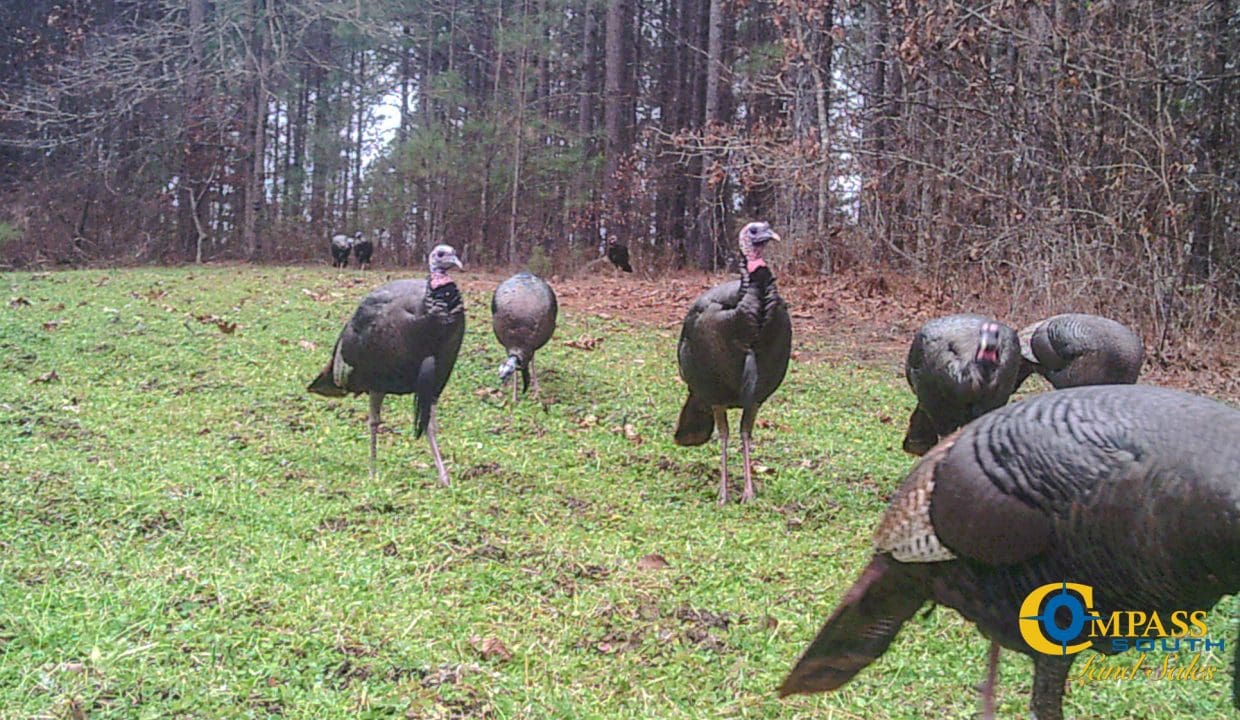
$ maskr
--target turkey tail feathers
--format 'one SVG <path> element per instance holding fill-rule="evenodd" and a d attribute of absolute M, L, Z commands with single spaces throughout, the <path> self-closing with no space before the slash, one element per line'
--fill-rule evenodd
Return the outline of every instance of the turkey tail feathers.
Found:
<path fill-rule="evenodd" d="M 422 362 L 415 383 L 414 393 L 415 397 L 415 439 L 421 437 L 429 424 L 431 412 L 434 404 L 437 400 L 436 389 L 435 359 L 433 355 L 426 357 Z"/>
<path fill-rule="evenodd" d="M 909 568 L 894 562 L 888 556 L 876 554 L 844 597 L 779 689 L 780 696 L 835 690 L 849 682 L 855 675 L 883 654 L 897 635 L 901 627 L 927 600 L 925 592 L 909 573 Z"/>
<path fill-rule="evenodd" d="M 741 379 L 741 407 L 746 408 L 753 406 L 758 380 L 758 371 L 756 357 L 753 348 L 746 349 Z"/>
<path fill-rule="evenodd" d="M 341 397 L 347 394 L 345 390 L 334 383 L 333 367 L 334 357 L 326 367 L 307 387 L 307 391 L 329 397 Z"/>
<path fill-rule="evenodd" d="M 690 394 L 686 400 L 678 419 L 674 437 L 676 444 L 683 446 L 694 446 L 701 445 L 709 441 L 714 430 L 714 425 L 712 408 L 695 395 Z"/>

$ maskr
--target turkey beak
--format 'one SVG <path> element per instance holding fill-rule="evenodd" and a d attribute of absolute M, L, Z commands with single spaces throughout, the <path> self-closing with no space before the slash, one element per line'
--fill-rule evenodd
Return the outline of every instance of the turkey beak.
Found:
<path fill-rule="evenodd" d="M 998 354 L 999 336 L 999 330 L 998 325 L 991 323 L 985 323 L 982 328 L 979 339 L 979 346 L 975 358 L 976 362 L 987 364 L 997 365 L 999 360 Z"/>
<path fill-rule="evenodd" d="M 453 252 L 447 259 L 450 263 L 454 265 L 459 269 L 463 269 L 463 265 L 457 256 Z"/>
<path fill-rule="evenodd" d="M 781 239 L 778 234 L 768 228 L 755 240 L 760 244 L 772 241 L 780 241 Z"/>
<path fill-rule="evenodd" d="M 509 356 L 501 365 L 499 369 L 499 374 L 500 384 L 502 385 L 507 382 L 508 378 L 518 369 L 518 360 L 513 356 Z"/>

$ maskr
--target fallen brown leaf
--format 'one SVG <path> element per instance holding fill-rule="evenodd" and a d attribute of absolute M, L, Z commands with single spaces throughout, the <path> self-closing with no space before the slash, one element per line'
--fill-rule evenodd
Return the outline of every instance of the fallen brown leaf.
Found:
<path fill-rule="evenodd" d="M 31 381 L 33 383 L 40 383 L 44 384 L 58 382 L 60 378 L 56 371 L 52 370 L 39 376 Z"/>
<path fill-rule="evenodd" d="M 567 341 L 565 344 L 569 347 L 582 350 L 591 351 L 603 342 L 603 337 L 592 337 L 584 335 L 574 340 Z"/>
<path fill-rule="evenodd" d="M 196 315 L 195 318 L 198 322 L 205 324 L 214 324 L 219 330 L 225 334 L 233 334 L 240 326 L 237 322 L 232 322 L 214 315 Z"/>
<path fill-rule="evenodd" d="M 51 332 L 58 330 L 61 325 L 65 324 L 66 321 L 62 320 L 53 320 L 41 323 L 44 330 Z"/>
<path fill-rule="evenodd" d="M 644 556 L 637 561 L 636 567 L 641 570 L 656 570 L 669 568 L 671 566 L 664 557 L 656 553 L 652 553 Z"/>
<path fill-rule="evenodd" d="M 25 306 L 29 306 L 31 305 L 30 301 L 23 297 L 18 296 L 10 299 L 9 303 L 9 307 L 14 309 Z"/>
<path fill-rule="evenodd" d="M 490 636 L 484 639 L 477 636 L 470 636 L 469 643 L 480 655 L 485 660 L 497 660 L 500 662 L 506 662 L 512 659 L 512 652 L 496 637 Z"/>
<path fill-rule="evenodd" d="M 317 349 L 317 344 L 311 341 L 305 340 L 303 339 L 299 341 L 298 345 L 304 349 L 312 351 Z"/>

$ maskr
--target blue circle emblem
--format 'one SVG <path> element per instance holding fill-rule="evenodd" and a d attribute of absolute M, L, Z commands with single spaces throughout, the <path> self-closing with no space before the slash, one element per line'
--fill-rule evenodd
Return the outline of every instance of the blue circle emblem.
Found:
<path fill-rule="evenodd" d="M 1079 598 L 1061 589 L 1058 594 L 1051 597 L 1047 602 L 1038 618 L 1047 637 L 1061 644 L 1065 644 L 1076 639 L 1083 629 L 1086 621 L 1086 613 L 1083 604 Z M 1056 613 L 1061 607 L 1069 611 L 1070 619 L 1066 627 L 1060 627 L 1056 621 Z"/>
<path fill-rule="evenodd" d="M 1066 580 L 1056 593 L 1048 597 L 1039 614 L 1020 618 L 1024 620 L 1036 620 L 1046 638 L 1060 645 L 1062 650 L 1066 655 L 1068 644 L 1077 640 L 1084 629 L 1087 621 L 1102 619 L 1098 615 L 1089 613 L 1081 598 L 1068 591 Z M 1056 613 L 1064 609 L 1068 615 L 1068 623 L 1062 626 L 1057 622 Z"/>

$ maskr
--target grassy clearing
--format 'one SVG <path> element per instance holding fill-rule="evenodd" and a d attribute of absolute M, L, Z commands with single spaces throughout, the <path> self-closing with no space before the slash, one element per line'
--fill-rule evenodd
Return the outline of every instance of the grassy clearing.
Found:
<path fill-rule="evenodd" d="M 756 504 L 715 507 L 717 447 L 676 448 L 670 432 L 684 389 L 675 379 L 674 332 L 564 311 L 556 339 L 539 357 L 545 405 L 523 400 L 511 416 L 494 384 L 500 354 L 489 329 L 489 287 L 464 275 L 470 322 L 460 362 L 441 404 L 441 441 L 455 486 L 438 489 L 426 443 L 411 441 L 411 399 L 389 398 L 378 480 L 368 479 L 364 399 L 328 400 L 304 392 L 358 298 L 383 277 L 313 269 L 215 268 L 5 275 L 6 305 L 0 307 L 0 708 L 0 717 L 343 717 L 856 718 L 970 717 L 978 708 L 973 686 L 983 673 L 985 642 L 951 610 L 909 623 L 886 657 L 837 694 L 779 701 L 772 691 L 862 565 L 883 500 L 912 464 L 897 448 L 910 400 L 894 368 L 794 362 L 784 385 L 761 414 L 756 461 L 769 467 Z M 1203 717 L 1229 712 L 1228 660 L 1214 657 L 1221 669 L 1213 682 L 1106 684 L 1072 689 L 1066 708 L 1072 717 Z M 1002 716 L 1025 716 L 1030 688 L 1030 662 L 1005 653 L 1000 694 Z M 602 338 L 592 352 L 568 348 L 566 339 Z M 1232 639 L 1235 630 L 1222 609 L 1211 620 Z M 639 560 L 655 552 L 669 564 L 652 570 Z M 641 436 L 637 444 L 620 429 L 627 423 Z"/>

